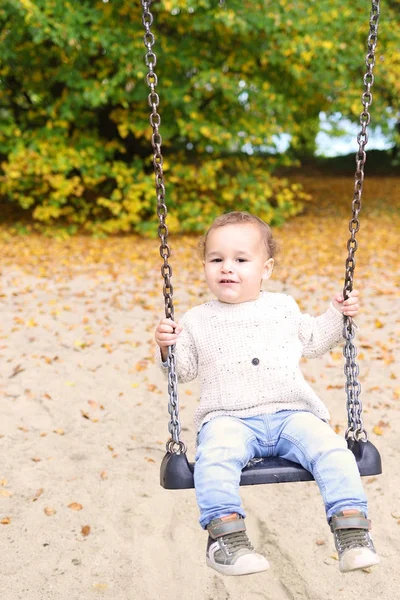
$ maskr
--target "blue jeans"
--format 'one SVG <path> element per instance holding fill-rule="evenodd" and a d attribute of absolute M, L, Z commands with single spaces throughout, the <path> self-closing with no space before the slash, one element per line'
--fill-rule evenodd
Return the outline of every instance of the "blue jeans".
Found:
<path fill-rule="evenodd" d="M 341 510 L 355 508 L 367 515 L 367 500 L 354 456 L 348 449 L 344 438 L 336 434 L 328 424 L 309 412 L 297 411 L 282 411 L 274 414 L 243 418 L 224 416 L 217 417 L 204 424 L 199 433 L 194 474 L 196 496 L 200 511 L 200 523 L 203 528 L 213 519 L 233 513 L 245 516 L 239 493 L 239 483 L 242 469 L 250 459 L 261 457 L 278 456 L 299 463 L 312 473 L 321 493 L 325 506 L 327 519 Z"/>

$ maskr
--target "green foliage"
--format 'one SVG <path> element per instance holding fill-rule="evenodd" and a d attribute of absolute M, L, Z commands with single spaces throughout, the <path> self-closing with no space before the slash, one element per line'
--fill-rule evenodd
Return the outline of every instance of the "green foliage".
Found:
<path fill-rule="evenodd" d="M 292 152 L 285 157 L 286 164 L 297 152 L 313 152 L 320 111 L 357 119 L 361 111 L 362 78 L 370 9 L 360 0 L 344 6 L 337 0 L 304 1 L 229 0 L 221 8 L 215 0 L 166 0 L 153 4 L 161 115 L 170 229 L 188 232 L 202 230 L 206 221 L 223 211 L 239 207 L 256 212 L 274 224 L 300 212 L 305 198 L 299 187 L 291 187 L 273 175 L 280 162 L 272 153 L 278 134 L 287 133 L 292 137 Z M 140 5 L 123 0 L 80 2 L 76 0 L 4 0 L 0 8 L 0 194 L 10 203 L 21 206 L 41 230 L 59 226 L 71 233 L 80 230 L 96 233 L 136 232 L 148 234 L 155 233 L 155 193 L 151 172 L 149 111 Z M 396 8 L 388 4 L 380 28 L 378 72 L 374 90 L 373 121 L 383 125 L 398 112 L 400 93 L 399 31 L 389 25 Z M 247 148 L 255 154 L 251 157 L 242 150 Z"/>

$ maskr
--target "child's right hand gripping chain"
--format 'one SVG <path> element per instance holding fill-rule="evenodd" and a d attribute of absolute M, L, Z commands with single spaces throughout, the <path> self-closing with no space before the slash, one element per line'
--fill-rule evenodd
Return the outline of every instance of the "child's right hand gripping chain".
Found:
<path fill-rule="evenodd" d="M 163 318 L 159 323 L 156 329 L 155 334 L 155 339 L 161 351 L 162 358 L 164 362 L 167 360 L 168 352 L 168 347 L 174 345 L 176 342 L 178 337 L 182 330 L 182 327 L 176 322 L 169 318 Z"/>
<path fill-rule="evenodd" d="M 359 311 L 359 294 L 358 290 L 353 290 L 349 295 L 349 297 L 345 300 L 342 294 L 338 294 L 333 298 L 332 302 L 336 309 L 344 315 L 352 318 L 356 317 Z"/>

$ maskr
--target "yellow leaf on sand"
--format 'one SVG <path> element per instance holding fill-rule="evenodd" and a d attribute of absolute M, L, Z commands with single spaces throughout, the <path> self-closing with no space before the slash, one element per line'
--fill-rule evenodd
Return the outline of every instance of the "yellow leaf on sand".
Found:
<path fill-rule="evenodd" d="M 74 347 L 77 348 L 84 348 L 86 345 L 84 341 L 79 339 L 78 339 L 74 341 Z"/>
<path fill-rule="evenodd" d="M 87 537 L 89 534 L 91 530 L 90 526 L 88 525 L 84 525 L 86 526 L 82 526 L 81 533 L 84 537 Z"/>
<path fill-rule="evenodd" d="M 1 524 L 5 525 L 10 524 L 11 520 L 10 517 L 6 517 L 2 519 L 1 518 L 0 524 Z"/>
<path fill-rule="evenodd" d="M 383 429 L 377 425 L 373 427 L 373 432 L 377 435 L 383 435 Z"/>
<path fill-rule="evenodd" d="M 375 328 L 380 328 L 384 327 L 384 324 L 378 319 L 376 319 L 375 322 Z"/>
<path fill-rule="evenodd" d="M 0 496 L 5 497 L 10 497 L 12 496 L 12 492 L 8 490 L 3 489 L 1 490 L 0 491 Z"/>
<path fill-rule="evenodd" d="M 108 584 L 104 583 L 95 583 L 94 585 L 93 583 L 93 588 L 98 589 L 106 589 L 108 588 Z"/>
<path fill-rule="evenodd" d="M 141 360 L 136 363 L 135 368 L 136 371 L 139 372 L 147 369 L 148 365 L 148 362 L 145 360 Z"/>
<path fill-rule="evenodd" d="M 83 506 L 79 503 L 74 502 L 70 504 L 69 503 L 68 508 L 69 508 L 75 511 L 79 511 L 83 509 Z"/>

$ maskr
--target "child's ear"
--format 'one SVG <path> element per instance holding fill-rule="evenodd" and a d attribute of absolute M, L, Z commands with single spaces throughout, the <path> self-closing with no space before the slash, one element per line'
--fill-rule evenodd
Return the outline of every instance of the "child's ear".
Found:
<path fill-rule="evenodd" d="M 264 280 L 268 280 L 271 276 L 273 271 L 274 264 L 274 260 L 273 258 L 269 258 L 264 264 L 263 271 L 262 279 Z"/>

